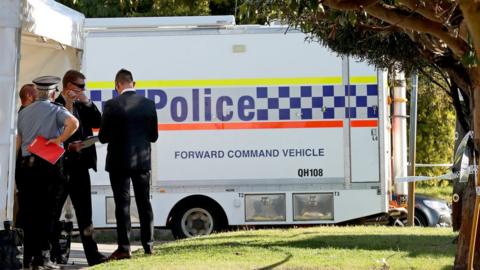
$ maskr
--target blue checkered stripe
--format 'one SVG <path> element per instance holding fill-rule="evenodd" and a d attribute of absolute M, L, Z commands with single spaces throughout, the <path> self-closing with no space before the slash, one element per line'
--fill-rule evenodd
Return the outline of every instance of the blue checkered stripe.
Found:
<path fill-rule="evenodd" d="M 91 90 L 90 93 L 90 99 L 102 112 L 105 102 L 119 95 L 118 94 L 115 90 Z M 137 90 L 137 94 L 139 94 L 145 96 L 145 90 Z"/>
<path fill-rule="evenodd" d="M 340 85 L 325 85 L 321 86 L 285 86 L 259 87 L 247 89 L 242 93 L 249 92 L 255 100 L 255 110 L 256 108 L 255 120 L 260 121 L 295 120 L 330 119 L 342 119 L 346 118 L 357 119 L 365 119 L 378 118 L 378 89 L 377 85 L 352 85 L 348 86 Z M 108 100 L 118 95 L 115 90 L 90 90 L 90 97 L 100 110 L 103 110 L 104 103 Z M 137 89 L 137 94 L 144 96 L 146 95 L 146 89 Z M 226 90 L 222 89 L 211 89 L 219 91 L 224 95 Z M 238 94 L 239 89 L 232 93 Z"/>
<path fill-rule="evenodd" d="M 378 118 L 378 89 L 377 85 L 352 85 L 348 86 L 340 85 L 325 85 L 323 86 L 276 87 L 257 87 L 256 99 L 257 116 L 257 120 L 291 120 L 300 119 L 304 120 L 315 119 L 342 119 L 346 118 L 357 119 Z"/>
<path fill-rule="evenodd" d="M 114 90 L 91 90 L 90 93 L 90 98 L 93 103 L 102 111 L 103 111 L 104 104 L 109 100 L 118 96 L 118 93 Z M 136 89 L 136 93 L 139 95 L 146 96 L 146 90 L 144 89 Z"/>

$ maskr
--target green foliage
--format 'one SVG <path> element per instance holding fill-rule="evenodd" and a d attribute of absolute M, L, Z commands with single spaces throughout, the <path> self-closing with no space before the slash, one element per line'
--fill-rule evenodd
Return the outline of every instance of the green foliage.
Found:
<path fill-rule="evenodd" d="M 212 15 L 235 15 L 239 9 L 244 0 L 155 0 L 55 0 L 61 3 L 84 14 L 87 18 L 102 17 L 133 17 L 156 16 L 189 16 Z M 239 16 L 236 22 L 240 22 Z"/>
<path fill-rule="evenodd" d="M 246 0 L 241 7 L 239 17 L 241 21 L 263 23 L 278 20 L 299 28 L 304 32 L 310 35 L 310 39 L 316 41 L 340 54 L 354 56 L 378 67 L 387 68 L 395 66 L 407 71 L 428 67 L 430 63 L 421 57 L 411 57 L 419 51 L 419 44 L 414 42 L 405 32 L 368 15 L 363 11 L 337 11 L 324 6 L 313 0 L 304 1 L 290 0 L 270 0 L 266 1 L 252 0 Z"/>
<path fill-rule="evenodd" d="M 462 64 L 468 67 L 476 67 L 480 58 L 477 59 L 476 52 L 474 48 L 473 39 L 472 41 L 472 37 L 469 33 L 468 37 L 468 41 L 470 48 L 465 54 L 461 60 Z"/>
<path fill-rule="evenodd" d="M 236 0 L 238 1 L 232 0 L 210 0 L 210 6 L 209 4 L 211 15 L 236 15 L 237 12 L 238 14 L 238 6 L 236 7 L 241 0 Z"/>
<path fill-rule="evenodd" d="M 156 16 L 179 16 L 210 15 L 209 0 L 57 0 L 57 1 L 74 9 L 82 13 L 87 17 L 133 17 Z"/>
<path fill-rule="evenodd" d="M 455 131 L 455 113 L 452 105 L 450 96 L 442 89 L 424 77 L 419 76 L 418 106 L 416 162 L 426 164 L 445 164 L 452 163 L 453 158 Z M 440 175 L 448 172 L 450 168 L 437 167 L 417 168 L 416 175 L 429 175 L 431 176 Z M 437 185 L 444 186 L 449 185 L 449 181 L 432 181 L 421 182 L 420 186 L 433 186 Z"/>

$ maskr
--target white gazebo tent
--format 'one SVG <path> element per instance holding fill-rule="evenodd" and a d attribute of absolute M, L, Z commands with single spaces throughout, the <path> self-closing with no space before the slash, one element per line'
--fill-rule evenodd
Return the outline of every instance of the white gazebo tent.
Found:
<path fill-rule="evenodd" d="M 83 45 L 83 26 L 85 18 L 82 14 L 75 11 L 52 0 L 1 0 L 0 5 L 0 143 L 0 228 L 2 228 L 4 220 L 12 220 L 13 214 L 14 183 L 16 122 L 19 103 L 18 92 L 22 85 L 30 82 L 36 77 L 44 75 L 54 75 L 60 77 L 69 69 L 80 69 Z"/>

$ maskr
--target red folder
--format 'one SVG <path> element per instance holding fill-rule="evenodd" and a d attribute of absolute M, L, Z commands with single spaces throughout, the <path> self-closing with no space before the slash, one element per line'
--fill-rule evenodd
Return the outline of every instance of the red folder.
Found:
<path fill-rule="evenodd" d="M 47 144 L 48 140 L 41 136 L 37 136 L 39 137 L 35 138 L 28 148 L 28 151 L 34 154 L 51 163 L 51 164 L 55 164 L 63 154 L 65 152 L 64 148 L 54 143 Z"/>

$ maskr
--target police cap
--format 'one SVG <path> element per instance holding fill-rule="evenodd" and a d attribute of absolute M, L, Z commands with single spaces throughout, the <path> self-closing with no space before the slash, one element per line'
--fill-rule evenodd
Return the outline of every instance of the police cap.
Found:
<path fill-rule="evenodd" d="M 47 91 L 57 89 L 57 87 L 58 83 L 62 80 L 58 77 L 54 76 L 42 76 L 37 78 L 36 78 L 32 81 L 36 86 L 37 89 L 43 91 Z"/>

